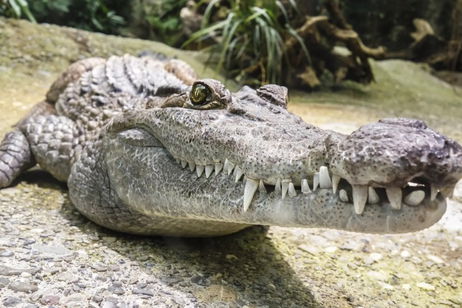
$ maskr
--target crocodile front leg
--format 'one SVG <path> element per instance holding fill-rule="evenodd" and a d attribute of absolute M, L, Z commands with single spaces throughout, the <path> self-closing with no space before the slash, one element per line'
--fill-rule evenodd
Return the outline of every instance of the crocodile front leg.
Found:
<path fill-rule="evenodd" d="M 0 145 L 0 188 L 8 186 L 24 171 L 38 163 L 40 167 L 49 172 L 57 179 L 63 181 L 67 181 L 73 161 L 80 151 L 83 142 L 75 123 L 68 118 L 62 116 L 50 115 L 40 115 L 28 119 L 24 121 L 16 128 L 7 134 Z"/>
<path fill-rule="evenodd" d="M 35 165 L 35 160 L 33 156 L 26 136 L 18 129 L 15 129 L 8 133 L 0 144 L 0 188 L 6 187 L 12 183 L 15 178 L 19 176 L 22 172 Z"/>
<path fill-rule="evenodd" d="M 64 116 L 49 115 L 47 116 L 38 116 L 31 119 L 24 125 L 20 127 L 29 142 L 30 148 L 37 163 L 44 169 L 49 172 L 57 179 L 63 181 L 67 181 L 74 158 L 78 156 L 81 148 L 81 144 L 85 141 L 81 138 L 75 122 Z"/>

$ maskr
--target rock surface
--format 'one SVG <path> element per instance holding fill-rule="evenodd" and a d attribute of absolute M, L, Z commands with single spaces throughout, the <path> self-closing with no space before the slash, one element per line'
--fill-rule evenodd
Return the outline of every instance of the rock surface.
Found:
<path fill-rule="evenodd" d="M 99 227 L 82 217 L 70 204 L 65 186 L 38 169 L 24 175 L 13 187 L 0 190 L 0 306 L 11 307 L 308 307 L 462 307 L 462 205 L 456 201 L 450 201 L 448 213 L 440 223 L 426 230 L 413 234 L 386 236 L 348 233 L 331 230 L 274 228 L 256 227 L 234 235 L 216 239 L 145 238 L 114 233 Z M 171 49 L 158 43 L 93 34 L 66 28 L 0 19 L 0 136 L 34 103 L 42 99 L 53 78 L 72 61 L 92 55 L 105 56 L 112 54 L 135 53 L 145 50 L 161 51 L 187 60 L 204 76 L 218 76 L 210 71 L 204 71 L 196 56 Z M 460 121 L 462 98 L 457 98 L 458 88 L 453 89 L 432 77 L 416 65 L 403 62 L 388 61 L 375 64 L 377 83 L 368 88 L 348 84 L 337 92 L 293 95 L 290 108 L 312 123 L 337 130 L 351 131 L 361 124 L 386 116 L 403 113 L 421 117 L 460 141 Z M 395 93 L 378 89 L 386 83 Z M 444 110 L 438 110 L 433 104 L 446 104 Z M 417 83 L 411 79 L 416 76 L 421 79 Z M 407 78 L 403 72 L 411 72 Z"/>

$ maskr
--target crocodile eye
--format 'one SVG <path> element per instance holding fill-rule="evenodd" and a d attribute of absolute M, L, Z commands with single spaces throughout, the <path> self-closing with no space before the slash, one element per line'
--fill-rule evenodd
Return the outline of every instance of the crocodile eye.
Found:
<path fill-rule="evenodd" d="M 200 83 L 196 83 L 193 87 L 190 94 L 190 98 L 191 102 L 195 105 L 201 105 L 205 103 L 210 100 L 212 94 L 210 88 L 205 85 Z"/>
<path fill-rule="evenodd" d="M 192 109 L 201 110 L 220 109 L 224 109 L 232 101 L 232 97 L 230 92 L 220 81 L 212 79 L 204 79 L 194 82 L 189 93 L 189 98 L 184 102 L 183 107 Z"/>

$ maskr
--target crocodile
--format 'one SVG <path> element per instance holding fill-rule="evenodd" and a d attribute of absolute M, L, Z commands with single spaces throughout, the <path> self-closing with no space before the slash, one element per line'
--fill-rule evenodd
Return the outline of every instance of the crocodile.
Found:
<path fill-rule="evenodd" d="M 283 86 L 268 84 L 255 89 L 245 86 L 233 93 L 218 80 L 198 78 L 190 66 L 179 60 L 125 55 L 81 60 L 73 64 L 53 83 L 44 100 L 38 104 L 6 134 L 0 146 L 0 188 L 12 185 L 19 175 L 37 164 L 60 181 L 67 182 L 70 200 L 81 213 L 96 223 L 110 229 L 134 234 L 191 237 L 219 236 L 233 233 L 253 225 L 275 225 L 289 227 L 329 228 L 368 233 L 393 233 L 414 232 L 428 227 L 440 220 L 446 209 L 446 198 L 452 194 L 455 184 L 462 176 L 462 148 L 458 143 L 436 132 L 419 120 L 403 118 L 389 118 L 365 125 L 348 135 L 322 129 L 307 123 L 287 110 L 288 90 Z"/>

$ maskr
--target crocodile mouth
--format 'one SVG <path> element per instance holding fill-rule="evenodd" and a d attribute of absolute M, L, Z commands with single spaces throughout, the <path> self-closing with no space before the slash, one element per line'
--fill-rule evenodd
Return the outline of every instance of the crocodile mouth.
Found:
<path fill-rule="evenodd" d="M 454 186 L 440 187 L 421 176 L 415 176 L 403 186 L 395 186 L 359 185 L 353 184 L 333 173 L 325 166 L 321 166 L 318 172 L 305 178 L 297 177 L 297 180 L 278 178 L 274 184 L 274 180 L 254 179 L 246 176 L 242 168 L 228 160 L 222 162 L 218 161 L 213 164 L 201 165 L 186 161 L 177 159 L 177 163 L 184 169 L 188 170 L 199 178 L 203 176 L 207 178 L 224 173 L 233 179 L 235 183 L 244 181 L 242 211 L 247 212 L 258 193 L 272 199 L 293 199 L 300 195 L 307 195 L 315 193 L 319 190 L 330 190 L 339 202 L 351 207 L 356 216 L 362 216 L 368 208 L 379 207 L 387 211 L 397 213 L 405 207 L 415 208 L 424 207 L 428 210 L 435 210 L 440 208 L 446 197 L 451 197 Z"/>
<path fill-rule="evenodd" d="M 436 223 L 446 211 L 446 198 L 452 191 L 451 187 L 442 185 L 448 181 L 433 181 L 420 174 L 409 179 L 405 185 L 389 184 L 358 185 L 336 175 L 331 168 L 324 166 L 317 167 L 315 172 L 295 167 L 292 174 L 283 176 L 266 172 L 267 178 L 254 178 L 255 171 L 228 159 L 220 160 L 207 158 L 203 156 L 198 159 L 181 157 L 182 153 L 173 154 L 156 138 L 143 129 L 130 129 L 119 133 L 117 138 L 109 139 L 111 157 L 107 161 L 109 173 L 119 198 L 141 213 L 169 217 L 177 217 L 187 213 L 188 217 L 209 221 L 247 225 L 276 225 L 288 227 L 306 227 L 339 229 L 348 231 L 370 233 L 403 233 L 421 230 Z M 121 165 L 133 165 L 134 184 L 126 185 L 126 168 L 120 168 Z M 297 160 L 292 166 L 311 166 L 310 164 L 300 164 Z M 170 172 L 158 172 L 160 166 L 164 166 Z"/>

